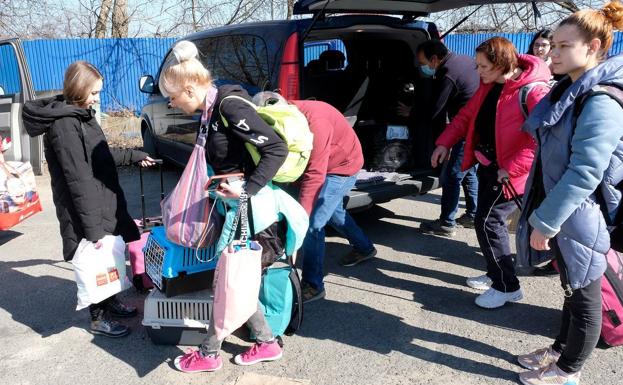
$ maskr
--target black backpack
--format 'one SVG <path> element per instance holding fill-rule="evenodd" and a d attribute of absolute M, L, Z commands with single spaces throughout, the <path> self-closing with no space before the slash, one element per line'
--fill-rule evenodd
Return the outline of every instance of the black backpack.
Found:
<path fill-rule="evenodd" d="M 603 212 L 606 223 L 610 231 L 611 241 L 611 247 L 615 250 L 623 253 L 623 202 L 620 202 L 618 212 L 616 213 L 613 221 L 609 220 L 610 216 L 605 211 L 606 209 L 605 200 L 598 187 L 596 192 L 597 199 Z M 575 128 L 578 118 L 588 98 L 597 95 L 607 95 L 616 101 L 623 109 L 623 89 L 613 84 L 599 84 L 593 87 L 590 91 L 583 95 L 575 103 L 573 115 L 573 124 Z M 623 195 L 623 180 L 618 183 L 616 187 Z"/>

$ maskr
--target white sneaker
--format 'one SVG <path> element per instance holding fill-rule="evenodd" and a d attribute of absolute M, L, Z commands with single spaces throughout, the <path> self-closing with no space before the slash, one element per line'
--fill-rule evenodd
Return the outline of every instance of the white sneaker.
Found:
<path fill-rule="evenodd" d="M 466 281 L 467 286 L 471 288 L 484 291 L 489 289 L 492 283 L 492 280 L 486 275 L 480 275 L 482 276 L 468 278 Z"/>
<path fill-rule="evenodd" d="M 571 374 L 566 373 L 557 367 L 556 363 L 551 363 L 548 367 L 526 372 L 524 372 L 519 374 L 519 379 L 522 384 L 527 385 L 579 385 L 581 373 L 579 372 Z"/>
<path fill-rule="evenodd" d="M 523 293 L 521 289 L 519 289 L 513 292 L 504 293 L 497 290 L 493 288 L 489 288 L 487 291 L 477 297 L 475 300 L 476 305 L 484 308 L 491 309 L 498 308 L 502 306 L 507 302 L 515 302 L 519 301 L 523 299 Z"/>
<path fill-rule="evenodd" d="M 548 366 L 552 363 L 556 363 L 560 357 L 561 354 L 553 350 L 551 346 L 545 348 L 539 349 L 530 353 L 517 356 L 518 362 L 522 367 L 531 370 L 536 370 L 541 369 Z"/>

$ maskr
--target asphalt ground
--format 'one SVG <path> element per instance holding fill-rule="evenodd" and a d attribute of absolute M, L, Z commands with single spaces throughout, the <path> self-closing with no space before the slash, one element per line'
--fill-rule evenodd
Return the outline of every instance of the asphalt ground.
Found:
<path fill-rule="evenodd" d="M 71 264 L 62 261 L 60 236 L 51 196 L 49 176 L 37 177 L 44 210 L 11 230 L 0 233 L 0 384 L 14 385 L 109 384 L 232 384 L 242 375 L 257 374 L 306 380 L 313 384 L 444 384 L 516 384 L 519 370 L 515 356 L 550 344 L 557 331 L 563 297 L 557 277 L 520 276 L 525 300 L 496 310 L 482 310 L 472 303 L 478 292 L 465 286 L 465 277 L 483 274 L 484 264 L 473 230 L 463 229 L 452 239 L 420 234 L 417 229 L 421 221 L 438 217 L 439 191 L 422 196 L 395 200 L 354 216 L 376 245 L 379 253 L 375 259 L 354 267 L 340 267 L 336 261 L 350 249 L 344 239 L 332 234 L 327 238 L 326 279 L 327 298 L 307 305 L 303 327 L 297 335 L 285 338 L 284 359 L 243 368 L 234 364 L 233 356 L 245 350 L 251 343 L 242 335 L 229 337 L 223 345 L 224 368 L 216 373 L 184 374 L 175 370 L 171 361 L 187 347 L 153 345 L 141 324 L 141 316 L 125 322 L 134 330 L 129 337 L 114 340 L 88 333 L 88 314 L 86 310 L 75 312 L 76 288 Z M 623 348 L 597 349 L 584 368 L 582 384 L 623 384 Z M 140 217 L 139 182 L 137 169 L 121 169 L 120 175 L 133 217 Z M 146 176 L 148 214 L 158 213 L 158 171 L 148 170 Z M 142 310 L 144 296 L 131 289 L 121 296 Z M 180 170 L 165 168 L 165 189 L 170 191 L 180 174 Z"/>

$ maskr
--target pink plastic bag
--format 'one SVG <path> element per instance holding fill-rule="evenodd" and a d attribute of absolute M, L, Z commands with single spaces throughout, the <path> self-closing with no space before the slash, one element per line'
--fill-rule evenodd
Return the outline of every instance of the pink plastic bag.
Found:
<path fill-rule="evenodd" d="M 239 221 L 241 226 L 241 233 L 240 240 L 232 242 L 221 254 L 217 264 L 213 283 L 214 293 L 213 315 L 216 335 L 219 340 L 223 340 L 242 325 L 257 311 L 257 307 L 261 280 L 261 259 L 262 247 L 256 242 L 247 240 L 247 197 L 245 192 L 241 196 L 238 212 L 232 228 L 232 237 L 236 230 Z"/>
<path fill-rule="evenodd" d="M 205 145 L 207 137 L 207 132 L 202 126 L 202 131 L 199 135 L 193 151 L 181 177 L 175 188 L 161 203 L 163 222 L 168 240 L 182 246 L 194 248 L 201 248 L 209 246 L 217 240 L 221 233 L 222 221 L 213 204 L 210 203 L 208 192 L 204 187 L 208 181 L 207 167 L 205 157 Z"/>

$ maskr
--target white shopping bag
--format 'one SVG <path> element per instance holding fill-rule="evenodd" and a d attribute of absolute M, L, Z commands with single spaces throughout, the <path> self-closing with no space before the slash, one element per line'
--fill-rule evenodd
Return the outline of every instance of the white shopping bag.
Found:
<path fill-rule="evenodd" d="M 125 252 L 125 244 L 121 236 L 106 235 L 101 241 L 102 245 L 99 249 L 95 249 L 95 244 L 83 238 L 72 260 L 78 290 L 77 294 L 78 300 L 76 310 L 80 310 L 92 304 L 98 303 L 122 291 L 128 289 L 131 285 L 126 275 Z"/>

